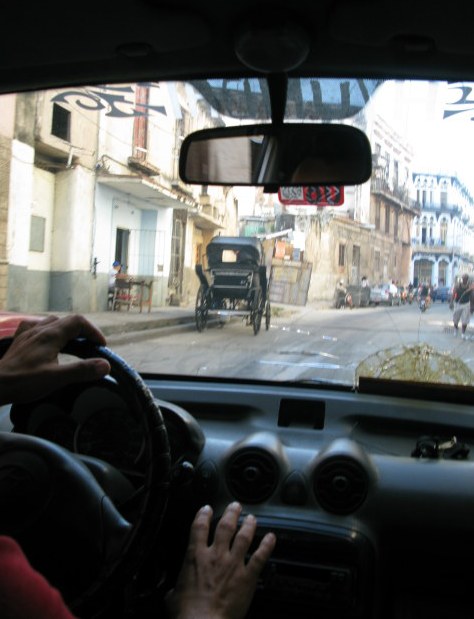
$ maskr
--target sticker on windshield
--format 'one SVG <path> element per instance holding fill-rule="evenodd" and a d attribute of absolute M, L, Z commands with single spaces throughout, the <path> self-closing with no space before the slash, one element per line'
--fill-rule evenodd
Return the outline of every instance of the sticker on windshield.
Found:
<path fill-rule="evenodd" d="M 279 199 L 282 204 L 295 205 L 336 206 L 340 206 L 344 204 L 344 186 L 290 186 L 280 188 L 278 193 Z"/>

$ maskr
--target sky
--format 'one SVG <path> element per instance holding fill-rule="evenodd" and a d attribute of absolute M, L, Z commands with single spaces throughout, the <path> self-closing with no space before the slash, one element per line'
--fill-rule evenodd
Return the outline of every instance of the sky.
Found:
<path fill-rule="evenodd" d="M 474 84 L 438 82 L 411 82 L 407 83 L 396 82 L 382 85 L 376 97 L 376 102 L 385 119 L 414 148 L 414 170 L 438 173 L 455 174 L 468 188 L 474 197 Z"/>
<path fill-rule="evenodd" d="M 372 98 L 372 104 L 376 106 L 377 112 L 398 134 L 405 144 L 411 146 L 413 153 L 413 171 L 454 176 L 467 187 L 474 198 L 474 83 L 455 83 L 427 81 L 392 81 L 381 84 Z M 253 189 L 240 188 L 235 190 L 239 200 L 239 215 L 254 215 L 255 194 Z"/>

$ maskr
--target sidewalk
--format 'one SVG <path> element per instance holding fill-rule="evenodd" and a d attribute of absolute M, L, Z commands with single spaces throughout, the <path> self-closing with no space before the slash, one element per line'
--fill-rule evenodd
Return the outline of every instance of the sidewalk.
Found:
<path fill-rule="evenodd" d="M 195 329 L 194 307 L 181 307 L 163 306 L 141 314 L 137 309 L 126 310 L 83 313 L 88 320 L 100 328 L 106 337 L 109 345 L 150 338 L 168 334 L 175 331 Z M 63 313 L 54 313 L 59 316 Z"/>
<path fill-rule="evenodd" d="M 163 306 L 152 309 L 150 313 L 146 312 L 141 313 L 136 309 L 116 311 L 93 312 L 84 314 L 91 322 L 99 327 L 106 337 L 109 345 L 113 345 L 153 338 L 179 332 L 196 329 L 194 304 L 186 307 Z M 315 312 L 322 307 L 313 307 L 309 304 L 304 307 L 288 305 L 272 305 L 272 322 L 277 324 L 281 320 L 293 320 L 307 313 Z M 217 319 L 210 318 L 207 326 L 212 327 L 213 323 L 217 324 Z"/>

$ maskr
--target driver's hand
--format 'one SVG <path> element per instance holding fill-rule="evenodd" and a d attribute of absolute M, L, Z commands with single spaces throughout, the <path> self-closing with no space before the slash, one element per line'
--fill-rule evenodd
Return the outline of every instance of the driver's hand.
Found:
<path fill-rule="evenodd" d="M 238 519 L 242 509 L 239 503 L 231 503 L 226 509 L 217 526 L 213 543 L 209 545 L 209 533 L 212 516 L 212 510 L 208 505 L 200 509 L 195 518 L 191 528 L 189 543 L 182 567 L 175 588 L 168 597 L 167 604 L 171 616 L 176 619 L 239 619 L 245 616 L 250 606 L 261 571 L 273 551 L 276 541 L 274 533 L 268 533 L 246 563 L 246 555 L 256 532 L 256 518 L 251 515 L 246 516 L 238 530 Z"/>
<path fill-rule="evenodd" d="M 104 377 L 110 370 L 109 362 L 103 359 L 85 359 L 63 364 L 58 364 L 58 354 L 67 342 L 78 337 L 83 337 L 99 345 L 105 345 L 105 338 L 101 331 L 81 315 L 69 315 L 62 318 L 51 316 L 41 320 L 28 320 L 20 323 L 10 347 L 0 361 L 0 404 L 32 401 L 66 385 L 79 382 L 95 380 Z"/>

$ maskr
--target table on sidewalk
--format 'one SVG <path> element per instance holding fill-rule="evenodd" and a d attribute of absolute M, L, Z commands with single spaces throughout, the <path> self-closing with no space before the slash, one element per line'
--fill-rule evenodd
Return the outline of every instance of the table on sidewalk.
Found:
<path fill-rule="evenodd" d="M 114 290 L 111 305 L 113 311 L 121 310 L 122 305 L 126 307 L 128 311 L 134 306 L 138 307 L 141 314 L 144 306 L 148 308 L 148 313 L 150 313 L 152 304 L 153 280 L 147 281 L 143 279 L 138 279 L 132 276 L 124 275 L 119 274 L 116 278 Z"/>

